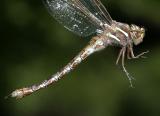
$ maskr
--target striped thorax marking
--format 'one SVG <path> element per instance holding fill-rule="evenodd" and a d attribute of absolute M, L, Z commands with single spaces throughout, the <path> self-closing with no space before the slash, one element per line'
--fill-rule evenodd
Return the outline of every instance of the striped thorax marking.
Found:
<path fill-rule="evenodd" d="M 114 39 L 115 40 L 119 42 L 120 42 L 120 39 L 119 39 L 114 35 L 110 33 L 107 33 L 106 36 L 107 36 Z"/>
<path fill-rule="evenodd" d="M 116 27 L 116 31 L 117 30 L 122 33 L 128 38 L 128 33 L 118 27 Z"/>

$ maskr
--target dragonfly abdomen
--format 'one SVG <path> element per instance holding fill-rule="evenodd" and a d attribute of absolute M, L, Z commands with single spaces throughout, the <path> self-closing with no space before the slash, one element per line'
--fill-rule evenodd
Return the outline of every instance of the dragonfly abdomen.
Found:
<path fill-rule="evenodd" d="M 50 79 L 46 80 L 41 83 L 37 85 L 32 85 L 34 86 L 27 87 L 20 89 L 18 89 L 12 92 L 10 96 L 12 97 L 21 98 L 25 96 L 29 95 L 34 92 L 41 89 L 46 87 L 56 82 L 66 75 L 68 73 L 74 69 L 85 59 L 90 55 L 95 52 L 103 49 L 106 47 L 102 38 L 100 38 L 97 36 L 95 37 L 93 37 L 90 42 L 89 45 L 86 46 L 76 57 L 63 68 L 58 72 L 53 75 L 52 75 Z"/>

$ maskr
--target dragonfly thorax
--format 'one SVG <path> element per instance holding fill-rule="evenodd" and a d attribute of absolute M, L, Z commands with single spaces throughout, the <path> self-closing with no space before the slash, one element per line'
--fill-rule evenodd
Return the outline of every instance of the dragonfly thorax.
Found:
<path fill-rule="evenodd" d="M 102 34 L 104 37 L 105 35 L 107 39 L 111 39 L 113 44 L 114 44 L 122 46 L 127 46 L 133 43 L 135 45 L 136 45 L 140 44 L 143 40 L 145 33 L 145 29 L 143 28 L 138 27 L 140 26 L 133 25 L 129 26 L 129 25 L 124 23 L 113 21 L 112 25 L 110 27 L 106 27 L 106 31 L 105 29 Z"/>
<path fill-rule="evenodd" d="M 125 46 L 126 46 L 131 43 L 133 43 L 132 38 L 131 40 L 130 35 L 129 31 L 130 33 L 130 28 L 128 24 L 121 23 L 119 22 L 113 21 L 112 25 L 110 27 L 106 27 L 106 28 L 101 35 L 107 39 L 105 40 L 109 39 L 111 41 L 112 45 Z"/>

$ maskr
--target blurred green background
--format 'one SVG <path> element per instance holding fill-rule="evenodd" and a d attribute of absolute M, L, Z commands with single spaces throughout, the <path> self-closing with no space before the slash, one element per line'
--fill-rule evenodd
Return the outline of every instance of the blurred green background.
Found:
<path fill-rule="evenodd" d="M 160 56 L 159 52 L 160 48 L 159 44 L 160 36 L 160 0 L 102 0 L 114 20 L 125 22 L 129 24 L 133 23 L 142 26 L 146 27 L 146 36 L 143 43 L 138 46 L 134 47 L 137 54 L 150 49 L 146 59 L 126 60 L 126 66 L 128 70 L 136 79 L 134 83 L 135 88 L 129 88 L 129 82 L 120 68 L 115 65 L 115 61 L 119 50 L 119 48 L 111 47 L 92 55 L 86 60 L 75 70 L 66 76 L 56 84 L 20 100 L 11 99 L 5 100 L 4 96 L 8 94 L 15 89 L 18 88 L 31 85 L 40 82 L 56 72 L 71 60 L 88 42 L 90 38 L 82 39 L 67 30 L 50 16 L 41 0 L 1 0 L 0 9 L 0 80 L 0 115 L 3 116 L 60 116 L 160 116 Z"/>

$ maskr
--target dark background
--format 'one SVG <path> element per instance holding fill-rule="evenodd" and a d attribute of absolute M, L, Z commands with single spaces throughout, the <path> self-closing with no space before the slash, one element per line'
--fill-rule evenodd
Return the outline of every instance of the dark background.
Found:
<path fill-rule="evenodd" d="M 4 96 L 8 94 L 15 89 L 18 88 L 31 85 L 40 82 L 56 72 L 71 60 L 88 42 L 89 38 L 82 39 L 67 30 L 50 16 L 41 0 L 1 0 L 0 7 L 0 103 L 0 115 L 3 116 L 60 116 L 160 116 L 160 56 L 159 52 L 160 48 L 159 44 L 160 24 L 160 0 L 102 0 L 114 20 L 125 22 L 129 24 L 137 24 L 137 25 L 146 27 L 146 36 L 143 43 L 134 47 L 136 54 L 147 50 L 151 51 L 147 55 L 147 59 L 126 60 L 126 65 L 129 72 L 136 78 L 133 89 L 129 87 L 129 82 L 120 68 L 115 65 L 115 61 L 119 50 L 119 48 L 111 47 L 92 55 L 86 60 L 75 70 L 66 76 L 56 84 L 20 100 L 11 99 L 5 100 Z"/>

